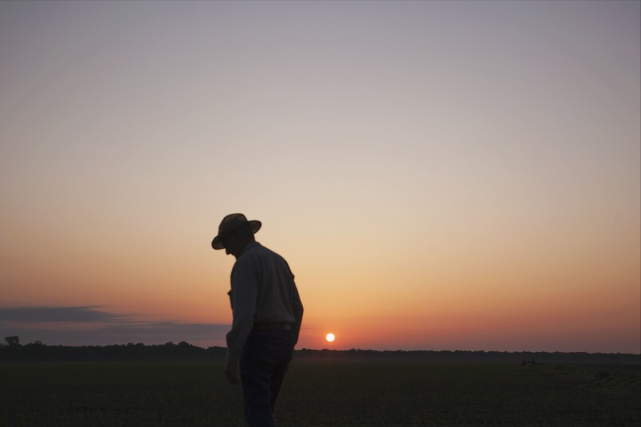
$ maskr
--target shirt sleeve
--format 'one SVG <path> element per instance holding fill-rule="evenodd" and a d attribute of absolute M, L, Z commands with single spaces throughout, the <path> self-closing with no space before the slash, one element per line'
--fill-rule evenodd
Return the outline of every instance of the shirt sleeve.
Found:
<path fill-rule="evenodd" d="M 292 302 L 291 309 L 295 319 L 295 329 L 294 331 L 295 337 L 294 346 L 298 341 L 299 335 L 302 323 L 303 313 L 304 311 L 302 303 L 295 281 L 295 276 L 291 270 L 287 262 L 285 260 L 285 264 L 291 276 L 292 292 Z"/>
<path fill-rule="evenodd" d="M 256 278 L 249 265 L 242 263 L 237 263 L 233 269 L 231 277 L 231 298 L 233 317 L 232 327 L 226 338 L 228 348 L 227 357 L 227 362 L 237 362 L 248 337 L 253 327 L 253 322 L 256 308 L 256 304 L 258 293 Z"/>
<path fill-rule="evenodd" d="M 303 313 L 304 311 L 301 299 L 295 283 L 293 281 L 293 292 L 292 311 L 294 315 L 295 319 L 295 339 L 294 344 L 298 343 L 298 339 L 302 323 Z"/>

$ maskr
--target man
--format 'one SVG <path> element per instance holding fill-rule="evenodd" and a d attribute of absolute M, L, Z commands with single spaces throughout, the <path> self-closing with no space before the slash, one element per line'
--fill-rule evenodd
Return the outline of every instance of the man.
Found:
<path fill-rule="evenodd" d="M 261 221 L 248 221 L 245 215 L 236 213 L 225 216 L 219 226 L 218 235 L 212 240 L 212 247 L 217 250 L 225 248 L 227 255 L 232 254 L 236 259 L 231 275 L 231 288 L 229 294 L 233 315 L 232 329 L 227 335 L 227 362 L 224 374 L 229 383 L 238 384 L 236 370 L 239 366 L 243 393 L 243 406 L 246 426 L 274 426 L 272 415 L 276 399 L 293 354 L 294 347 L 298 339 L 303 313 L 303 308 L 292 272 L 284 258 L 256 242 L 254 235 L 261 227 Z"/>

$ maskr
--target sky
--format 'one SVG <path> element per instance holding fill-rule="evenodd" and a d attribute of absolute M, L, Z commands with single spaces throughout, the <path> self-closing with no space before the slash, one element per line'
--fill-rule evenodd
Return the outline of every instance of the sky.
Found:
<path fill-rule="evenodd" d="M 227 294 L 234 258 L 209 246 L 224 215 L 239 212 L 263 223 L 256 240 L 288 259 L 306 310 L 298 348 L 438 350 L 641 352 L 641 1 L 275 2 L 0 2 L 0 337 L 18 335 L 22 343 L 38 340 L 50 345 L 156 344 L 185 341 L 200 346 L 223 346 L 232 319 Z M 323 337 L 331 331 L 337 338 L 330 344 Z"/>

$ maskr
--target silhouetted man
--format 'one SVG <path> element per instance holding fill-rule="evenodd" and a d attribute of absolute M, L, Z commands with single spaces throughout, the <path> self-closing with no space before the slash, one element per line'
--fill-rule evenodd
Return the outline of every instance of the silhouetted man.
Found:
<path fill-rule="evenodd" d="M 224 374 L 230 384 L 238 384 L 236 373 L 239 364 L 243 395 L 244 416 L 247 426 L 274 426 L 272 415 L 276 399 L 293 355 L 293 349 L 298 339 L 303 313 L 303 308 L 292 272 L 284 258 L 256 242 L 254 235 L 261 227 L 261 222 L 253 220 L 249 222 L 243 214 L 231 214 L 223 218 L 212 244 L 213 249 L 225 249 L 227 254 L 232 254 L 236 259 L 231 275 L 231 289 L 228 293 L 233 313 L 232 329 L 227 335 L 227 362 Z"/>

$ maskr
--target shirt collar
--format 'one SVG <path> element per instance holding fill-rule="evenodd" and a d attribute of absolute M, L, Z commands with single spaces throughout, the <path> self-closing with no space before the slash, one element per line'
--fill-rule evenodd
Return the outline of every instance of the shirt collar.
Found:
<path fill-rule="evenodd" d="M 255 242 L 251 242 L 246 245 L 243 250 L 239 256 L 239 258 L 254 248 L 257 247 L 261 246 L 259 242 L 253 241 Z"/>

